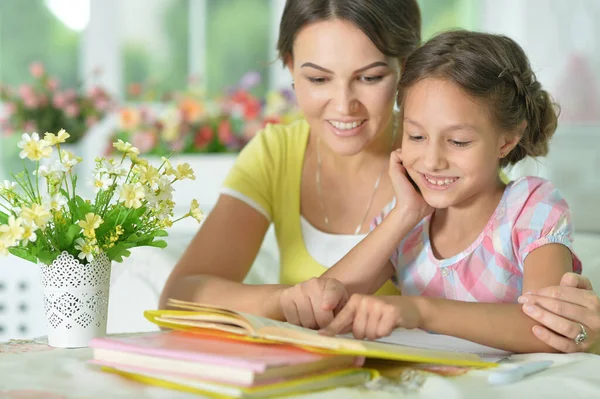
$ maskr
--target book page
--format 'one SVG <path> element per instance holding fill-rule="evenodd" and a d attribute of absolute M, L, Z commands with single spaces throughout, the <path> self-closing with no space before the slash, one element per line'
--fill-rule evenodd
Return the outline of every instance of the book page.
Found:
<path fill-rule="evenodd" d="M 391 335 L 377 340 L 380 342 L 412 346 L 413 347 L 433 349 L 461 353 L 469 353 L 478 355 L 488 361 L 498 361 L 511 355 L 511 352 L 506 351 L 482 345 L 466 340 L 451 336 L 430 333 L 420 329 L 404 329 L 400 328 L 393 331 Z"/>

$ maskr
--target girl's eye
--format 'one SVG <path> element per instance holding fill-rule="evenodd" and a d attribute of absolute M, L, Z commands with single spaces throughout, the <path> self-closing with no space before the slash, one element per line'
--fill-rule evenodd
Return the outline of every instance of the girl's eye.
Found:
<path fill-rule="evenodd" d="M 449 140 L 451 144 L 456 146 L 459 147 L 465 147 L 467 146 L 472 142 L 468 141 L 463 141 Z"/>
<path fill-rule="evenodd" d="M 309 77 L 307 78 L 311 83 L 316 84 L 322 84 L 326 82 L 327 80 L 327 78 L 321 77 Z"/>
<path fill-rule="evenodd" d="M 383 78 L 383 76 L 361 76 L 359 79 L 365 83 L 372 84 L 370 83 L 375 83 L 381 81 Z"/>

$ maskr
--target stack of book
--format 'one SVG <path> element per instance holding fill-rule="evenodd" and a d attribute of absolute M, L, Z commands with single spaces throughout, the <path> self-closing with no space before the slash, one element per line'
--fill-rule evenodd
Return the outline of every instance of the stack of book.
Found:
<path fill-rule="evenodd" d="M 156 325 L 173 330 L 126 337 L 107 337 L 93 340 L 90 344 L 94 353 L 92 362 L 102 366 L 104 370 L 146 383 L 221 398 L 258 398 L 287 395 L 336 387 L 362 384 L 376 377 L 378 371 L 362 367 L 365 358 L 384 359 L 406 363 L 480 368 L 493 367 L 495 363 L 484 360 L 477 355 L 348 338 L 323 336 L 312 330 L 277 321 L 227 309 L 179 301 L 170 301 L 170 305 L 182 310 L 154 310 L 145 312 L 145 317 Z"/>

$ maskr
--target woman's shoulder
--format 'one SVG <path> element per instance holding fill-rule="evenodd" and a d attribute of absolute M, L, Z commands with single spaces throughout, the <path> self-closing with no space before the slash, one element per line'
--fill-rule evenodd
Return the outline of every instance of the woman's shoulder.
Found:
<path fill-rule="evenodd" d="M 289 148 L 296 148 L 306 142 L 309 132 L 309 126 L 305 119 L 301 119 L 287 124 L 267 124 L 264 129 L 259 132 L 257 136 L 262 142 L 270 147 L 282 149 Z"/>

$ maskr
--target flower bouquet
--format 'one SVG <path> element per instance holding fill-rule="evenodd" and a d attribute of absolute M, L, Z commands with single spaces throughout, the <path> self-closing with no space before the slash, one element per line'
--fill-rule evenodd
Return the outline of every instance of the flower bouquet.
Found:
<path fill-rule="evenodd" d="M 0 254 L 12 254 L 40 265 L 50 345 L 65 347 L 87 346 L 88 339 L 105 334 L 108 304 L 108 296 L 111 261 L 120 262 L 129 255 L 131 248 L 142 246 L 165 247 L 166 228 L 187 217 L 201 220 L 203 216 L 197 201 L 193 201 L 188 212 L 174 221 L 173 186 L 175 182 L 196 178 L 188 164 L 173 166 L 166 157 L 158 168 L 138 156 L 140 150 L 120 140 L 113 145 L 120 155 L 118 159 L 96 158 L 92 183 L 96 196 L 91 200 L 77 195 L 78 181 L 74 168 L 82 159 L 60 147 L 69 139 L 69 133 L 62 129 L 57 134 L 46 133 L 42 140 L 37 133 L 22 135 L 20 157 L 34 162 L 33 170 L 28 169 L 26 163 L 22 172 L 13 176 L 15 181 L 4 181 L 0 186 Z"/>
<path fill-rule="evenodd" d="M 30 71 L 33 78 L 33 84 L 23 84 L 17 89 L 6 86 L 0 87 L 0 98 L 4 104 L 5 113 L 0 123 L 0 128 L 5 136 L 24 131 L 57 131 L 61 128 L 65 128 L 70 134 L 67 143 L 75 143 L 82 139 L 86 131 L 104 117 L 112 106 L 112 100 L 109 94 L 99 86 L 95 86 L 86 93 L 81 93 L 74 89 L 61 89 L 57 79 L 49 75 L 41 63 L 33 63 L 30 67 Z"/>

